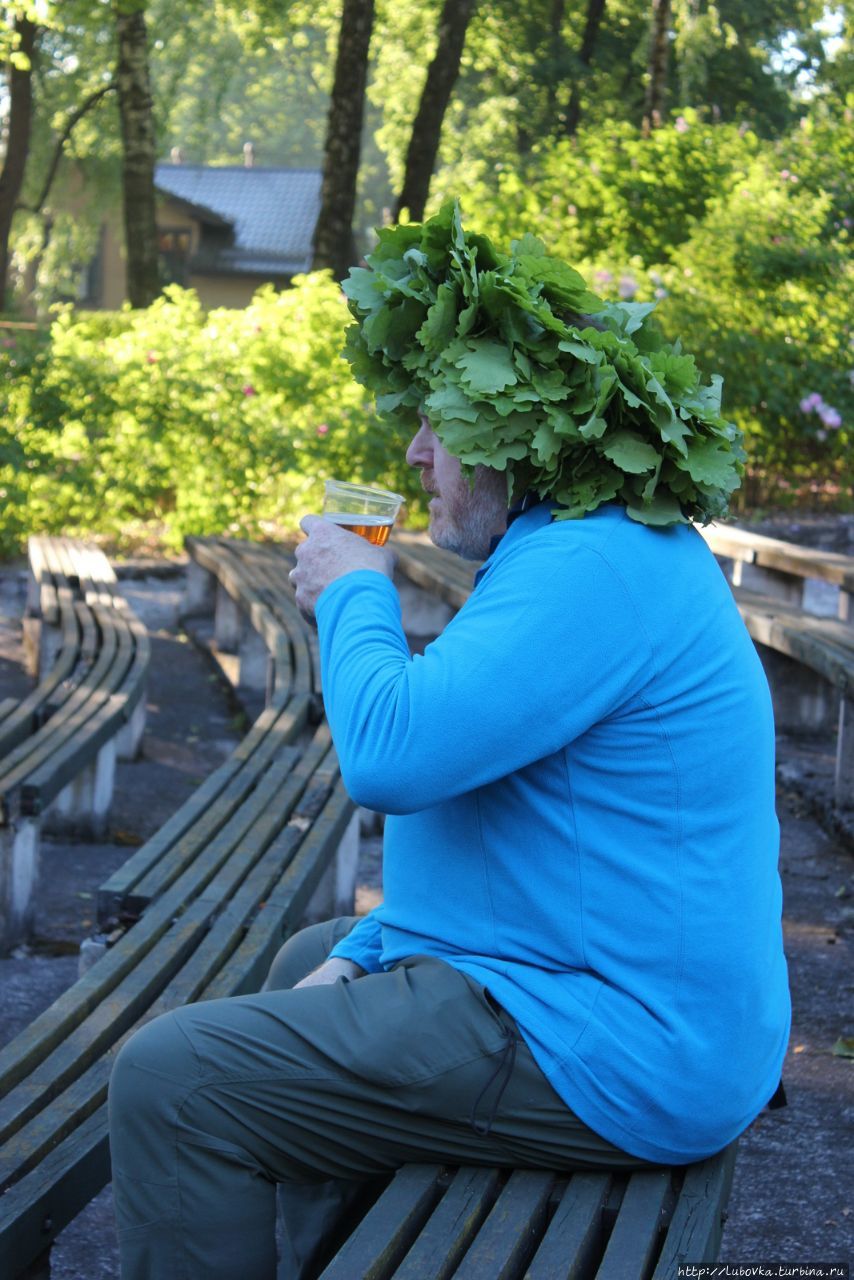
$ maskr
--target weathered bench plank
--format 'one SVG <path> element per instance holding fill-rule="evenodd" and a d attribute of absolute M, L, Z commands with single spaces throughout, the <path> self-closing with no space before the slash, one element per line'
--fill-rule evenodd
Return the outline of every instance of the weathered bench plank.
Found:
<path fill-rule="evenodd" d="M 141 919 L 76 986 L 87 989 L 83 1001 L 74 988 L 57 1002 L 60 1022 L 68 1022 L 68 1005 L 78 1002 L 77 1016 L 65 1037 L 48 1030 L 50 1010 L 42 1018 L 42 1048 L 52 1042 L 53 1050 L 33 1063 L 32 1035 L 25 1034 L 5 1051 L 5 1075 L 19 1080 L 0 1104 L 0 1132 L 9 1135 L 0 1154 L 0 1185 L 9 1188 L 0 1200 L 0 1266 L 13 1275 L 27 1257 L 33 1258 L 105 1181 L 106 1118 L 103 1106 L 113 1056 L 135 1026 L 159 1013 L 191 1000 L 236 994 L 246 986 L 246 942 L 263 920 L 263 954 L 267 966 L 283 934 L 293 930 L 349 819 L 353 804 L 341 787 L 326 725 L 315 733 L 314 768 L 309 756 L 297 779 L 292 747 L 283 747 L 281 758 L 270 766 L 268 787 L 259 786 L 253 823 L 226 853 L 222 848 L 200 874 L 195 866 L 145 912 Z M 40 1212 L 51 1216 L 51 1229 L 36 1231 L 28 1200 L 40 1183 L 30 1177 L 50 1164 L 50 1194 L 40 1192 Z M 79 1135 L 87 1137 L 100 1185 L 78 1184 Z M 112 957 L 136 950 L 142 934 L 150 944 L 129 968 Z M 95 995 L 101 966 L 122 980 Z M 25 1253 L 21 1253 L 21 1213 L 29 1225 Z M 194 895 L 187 891 L 190 874 L 196 879 Z M 21 1072 L 21 1060 L 28 1061 L 28 1070 Z"/>
<path fill-rule="evenodd" d="M 697 1164 L 661 1170 L 578 1172 L 568 1175 L 545 1171 L 469 1167 L 447 1170 L 440 1166 L 411 1164 L 398 1171 L 322 1272 L 319 1280 L 349 1280 L 356 1276 L 379 1280 L 554 1280 L 648 1280 L 672 1280 L 680 1263 L 714 1261 L 720 1242 L 723 1210 L 730 1190 L 735 1158 L 735 1142 L 723 1152 Z"/>

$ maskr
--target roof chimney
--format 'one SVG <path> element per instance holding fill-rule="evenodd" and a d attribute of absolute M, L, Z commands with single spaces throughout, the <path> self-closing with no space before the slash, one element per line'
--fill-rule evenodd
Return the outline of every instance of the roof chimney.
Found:
<path fill-rule="evenodd" d="M 253 143 L 250 141 L 246 141 L 243 146 L 244 164 L 245 168 L 250 168 L 254 167 L 255 159 L 255 149 Z"/>

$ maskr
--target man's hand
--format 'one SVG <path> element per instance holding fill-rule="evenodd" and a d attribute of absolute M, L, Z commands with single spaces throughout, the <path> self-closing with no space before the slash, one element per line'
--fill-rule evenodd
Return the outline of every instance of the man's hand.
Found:
<path fill-rule="evenodd" d="M 340 978 L 354 980 L 365 975 L 366 971 L 356 963 L 343 957 L 330 957 L 295 985 L 294 989 L 303 987 L 332 984 Z"/>
<path fill-rule="evenodd" d="M 305 516 L 300 524 L 307 537 L 296 549 L 297 566 L 289 575 L 296 588 L 296 603 L 305 618 L 313 622 L 316 602 L 323 590 L 339 577 L 359 569 L 374 570 L 392 579 L 395 561 L 394 553 L 388 547 L 379 547 L 319 516 Z"/>

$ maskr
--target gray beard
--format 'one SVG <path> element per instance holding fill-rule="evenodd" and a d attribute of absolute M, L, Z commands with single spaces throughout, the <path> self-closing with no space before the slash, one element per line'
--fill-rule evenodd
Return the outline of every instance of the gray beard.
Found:
<path fill-rule="evenodd" d="M 430 528 L 430 536 L 435 545 L 469 560 L 478 561 L 486 559 L 490 553 L 493 538 L 504 529 L 506 523 L 507 503 L 507 480 L 505 474 L 478 464 L 475 470 L 475 485 L 463 501 L 450 507 L 446 505 L 444 528 L 436 533 Z"/>

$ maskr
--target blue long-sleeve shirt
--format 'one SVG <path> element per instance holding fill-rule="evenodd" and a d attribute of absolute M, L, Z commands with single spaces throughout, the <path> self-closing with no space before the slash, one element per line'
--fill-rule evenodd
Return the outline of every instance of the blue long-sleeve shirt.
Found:
<path fill-rule="evenodd" d="M 393 583 L 380 574 L 359 570 L 333 582 L 317 604 L 325 702 L 346 785 L 356 802 L 385 813 L 384 901 L 334 950 L 375 973 L 417 953 L 438 956 L 482 982 L 511 1014 L 552 1086 L 587 1125 L 623 1149 L 653 1161 L 684 1163 L 716 1152 L 745 1128 L 769 1099 L 778 1081 L 789 1032 L 790 1008 L 782 940 L 772 712 L 766 679 L 724 578 L 698 531 L 686 526 L 650 530 L 610 504 L 576 521 L 551 522 L 547 505 L 518 517 L 486 563 L 471 598 L 422 656 L 409 657 Z"/>

